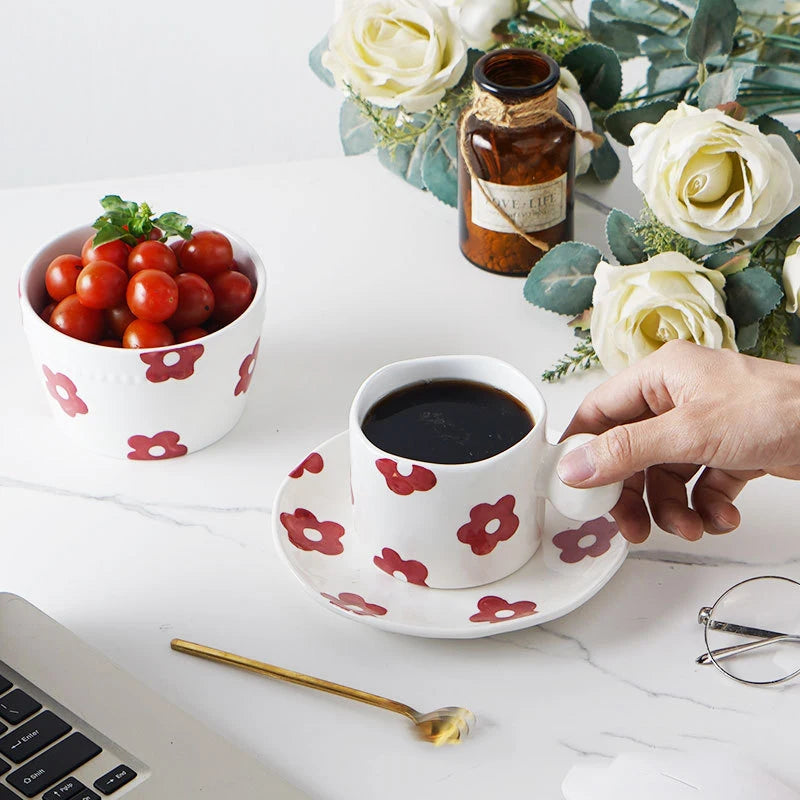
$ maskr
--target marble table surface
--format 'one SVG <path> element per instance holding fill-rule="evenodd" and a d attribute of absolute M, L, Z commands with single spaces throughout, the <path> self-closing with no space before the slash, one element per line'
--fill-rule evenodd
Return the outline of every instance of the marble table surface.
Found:
<path fill-rule="evenodd" d="M 739 532 L 690 544 L 656 530 L 646 544 L 633 548 L 618 574 L 592 601 L 562 619 L 524 631 L 469 641 L 420 639 L 380 632 L 328 612 L 308 598 L 277 557 L 270 536 L 270 508 L 281 478 L 314 446 L 345 428 L 349 401 L 366 374 L 392 360 L 437 353 L 486 353 L 505 359 L 535 378 L 575 341 L 561 319 L 524 302 L 521 281 L 489 275 L 469 266 L 457 252 L 455 212 L 398 181 L 369 157 L 315 161 L 143 179 L 0 192 L 4 236 L 0 277 L 0 494 L 4 573 L 1 589 L 23 595 L 146 683 L 318 798 L 329 800 L 420 797 L 556 799 L 571 764 L 642 750 L 708 751 L 731 748 L 746 752 L 794 787 L 800 787 L 795 735 L 800 686 L 762 690 L 740 686 L 693 661 L 704 646 L 696 612 L 737 580 L 764 573 L 800 577 L 796 484 L 761 478 L 741 498 L 743 522 Z M 260 251 L 269 271 L 268 309 L 259 362 L 244 417 L 228 438 L 204 451 L 174 461 L 134 463 L 95 457 L 63 439 L 53 425 L 22 334 L 16 302 L 17 272 L 42 241 L 95 217 L 98 198 L 109 191 L 147 201 L 157 209 L 175 208 L 237 231 Z M 397 698 L 425 710 L 452 703 L 470 707 L 480 718 L 474 736 L 460 748 L 436 749 L 415 740 L 402 720 L 370 708 L 176 655 L 167 646 L 173 636 L 192 639 Z M 603 379 L 596 371 L 556 385 L 541 385 L 555 428 L 563 427 L 586 392 Z M 634 212 L 639 198 L 624 175 L 611 188 L 582 187 L 606 203 Z M 603 245 L 603 215 L 584 203 L 576 215 L 576 236 Z"/>

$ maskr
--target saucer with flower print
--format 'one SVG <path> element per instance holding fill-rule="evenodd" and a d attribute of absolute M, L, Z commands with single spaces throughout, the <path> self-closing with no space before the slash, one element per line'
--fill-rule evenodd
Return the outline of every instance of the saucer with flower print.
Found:
<path fill-rule="evenodd" d="M 572 522 L 548 506 L 542 544 L 532 559 L 514 574 L 493 583 L 465 589 L 437 589 L 426 586 L 426 567 L 385 547 L 380 553 L 364 552 L 352 527 L 348 435 L 344 432 L 321 445 L 294 468 L 279 489 L 273 508 L 273 532 L 279 554 L 306 591 L 325 608 L 353 620 L 396 633 L 437 638 L 476 638 L 530 627 L 561 617 L 588 601 L 612 578 L 626 557 L 627 546 L 610 517 L 582 523 Z M 490 536 L 492 518 L 485 519 L 486 534 Z"/>

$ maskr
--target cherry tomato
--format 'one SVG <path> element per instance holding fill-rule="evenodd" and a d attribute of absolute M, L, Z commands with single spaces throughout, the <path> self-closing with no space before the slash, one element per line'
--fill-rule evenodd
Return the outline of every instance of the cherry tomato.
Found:
<path fill-rule="evenodd" d="M 45 275 L 45 286 L 51 298 L 57 302 L 74 293 L 77 279 L 83 266 L 80 258 L 73 255 L 61 255 L 52 260 L 48 266 Z"/>
<path fill-rule="evenodd" d="M 115 337 L 121 339 L 128 325 L 136 319 L 135 315 L 129 309 L 126 302 L 122 302 L 121 304 L 113 308 L 108 309 L 105 313 L 106 324 L 109 331 L 113 333 Z"/>
<path fill-rule="evenodd" d="M 89 263 L 81 272 L 76 283 L 75 290 L 82 304 L 88 308 L 99 309 L 110 309 L 124 302 L 128 280 L 127 274 L 121 269 L 110 262 L 97 260 Z"/>
<path fill-rule="evenodd" d="M 228 324 L 241 315 L 250 304 L 254 295 L 254 289 L 247 276 L 238 272 L 229 271 L 218 275 L 211 280 L 211 286 L 215 299 L 215 306 L 212 318 L 223 324 Z"/>
<path fill-rule="evenodd" d="M 50 325 L 68 336 L 88 342 L 95 343 L 101 339 L 104 331 L 104 317 L 102 312 L 82 305 L 77 294 L 72 294 L 58 303 L 52 313 L 50 320 Z"/>
<path fill-rule="evenodd" d="M 152 322 L 141 319 L 135 319 L 125 330 L 122 341 L 123 347 L 136 349 L 158 347 L 174 344 L 175 340 L 172 332 L 165 324 Z"/>
<path fill-rule="evenodd" d="M 213 231 L 202 231 L 193 235 L 191 239 L 185 242 L 180 253 L 181 266 L 184 271 L 195 273 L 208 280 L 214 276 L 230 269 L 233 263 L 233 250 L 230 242 L 223 234 Z"/>
<path fill-rule="evenodd" d="M 182 238 L 178 238 L 178 239 L 170 243 L 169 246 L 172 250 L 178 260 L 180 265 L 180 255 L 186 240 Z"/>
<path fill-rule="evenodd" d="M 208 333 L 204 328 L 198 327 L 191 327 L 183 330 L 176 334 L 176 343 L 182 343 L 198 339 L 208 335 Z"/>
<path fill-rule="evenodd" d="M 178 306 L 176 311 L 169 319 L 168 323 L 171 328 L 176 331 L 198 326 L 205 322 L 211 315 L 214 309 L 215 301 L 214 295 L 207 281 L 195 273 L 181 273 L 175 279 L 178 289 Z"/>
<path fill-rule="evenodd" d="M 115 348 L 122 348 L 122 342 L 117 339 L 103 339 L 97 343 L 102 346 L 110 347 Z"/>
<path fill-rule="evenodd" d="M 93 235 L 87 239 L 82 248 L 81 255 L 84 266 L 95 260 L 101 260 L 108 261 L 122 269 L 126 269 L 128 257 L 131 248 L 127 244 L 120 240 L 116 240 L 106 243 L 96 248 L 92 246 Z"/>
<path fill-rule="evenodd" d="M 129 274 L 133 275 L 141 270 L 148 269 L 160 270 L 172 276 L 178 275 L 179 270 L 178 261 L 173 251 L 166 245 L 160 242 L 147 240 L 142 242 L 134 247 L 129 254 L 127 268 Z"/>
<path fill-rule="evenodd" d="M 169 275 L 161 270 L 145 269 L 134 274 L 130 279 L 127 290 L 127 305 L 137 318 L 151 322 L 163 322 L 173 314 L 178 306 L 178 288 L 174 279 Z"/>
<path fill-rule="evenodd" d="M 40 316 L 42 320 L 49 324 L 51 316 L 53 311 L 56 306 L 56 302 L 51 302 L 40 312 Z"/>

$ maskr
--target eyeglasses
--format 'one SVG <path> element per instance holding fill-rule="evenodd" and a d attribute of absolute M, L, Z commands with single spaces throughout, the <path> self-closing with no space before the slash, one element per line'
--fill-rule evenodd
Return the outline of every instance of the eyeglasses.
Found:
<path fill-rule="evenodd" d="M 713 606 L 701 608 L 697 621 L 703 625 L 707 652 L 698 657 L 697 664 L 713 664 L 724 673 L 740 683 L 762 686 L 780 684 L 800 675 L 800 582 L 788 578 L 775 576 L 764 576 L 745 580 L 735 585 L 722 594 Z"/>

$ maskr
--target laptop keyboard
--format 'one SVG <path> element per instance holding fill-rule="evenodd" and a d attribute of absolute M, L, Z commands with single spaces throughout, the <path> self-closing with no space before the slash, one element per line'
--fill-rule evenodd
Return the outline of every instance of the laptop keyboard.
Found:
<path fill-rule="evenodd" d="M 21 800 L 25 798 L 40 798 L 44 800 L 100 800 L 104 796 L 110 796 L 137 777 L 137 772 L 123 764 L 95 778 L 91 788 L 70 774 L 97 758 L 104 751 L 101 746 L 51 710 L 43 709 L 42 703 L 0 673 L 0 787 L 0 800 Z"/>

